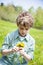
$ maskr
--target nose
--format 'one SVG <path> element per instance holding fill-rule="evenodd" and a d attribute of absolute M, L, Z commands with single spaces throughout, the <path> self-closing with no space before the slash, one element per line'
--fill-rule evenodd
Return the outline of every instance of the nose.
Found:
<path fill-rule="evenodd" d="M 26 33 L 26 30 L 21 31 L 24 33 Z"/>

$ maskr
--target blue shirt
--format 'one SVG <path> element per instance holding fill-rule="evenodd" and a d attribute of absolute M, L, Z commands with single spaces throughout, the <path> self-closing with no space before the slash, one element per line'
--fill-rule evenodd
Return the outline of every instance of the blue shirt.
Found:
<path fill-rule="evenodd" d="M 33 60 L 34 52 L 35 44 L 35 40 L 33 38 L 30 34 L 28 34 L 24 37 L 21 37 L 18 32 L 18 28 L 17 30 L 12 32 L 7 35 L 4 42 L 2 46 L 2 50 L 5 49 L 10 49 L 14 47 L 14 45 L 15 47 L 17 43 L 23 42 L 25 45 L 24 50 L 29 56 L 30 54 L 30 56 Z M 11 53 L 7 55 L 7 58 L 11 61 L 9 62 L 13 62 L 13 64 L 21 63 L 22 64 L 26 62 L 26 59 L 22 56 L 18 53 L 20 52 L 13 52 L 15 53 Z"/>

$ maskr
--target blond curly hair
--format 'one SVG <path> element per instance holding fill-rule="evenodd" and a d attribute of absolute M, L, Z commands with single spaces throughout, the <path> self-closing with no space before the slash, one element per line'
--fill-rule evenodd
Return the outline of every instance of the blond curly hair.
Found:
<path fill-rule="evenodd" d="M 26 27 L 26 26 L 31 27 L 32 27 L 34 22 L 34 18 L 32 16 L 29 12 L 25 11 L 25 12 L 20 13 L 16 20 L 17 26 L 22 25 Z"/>

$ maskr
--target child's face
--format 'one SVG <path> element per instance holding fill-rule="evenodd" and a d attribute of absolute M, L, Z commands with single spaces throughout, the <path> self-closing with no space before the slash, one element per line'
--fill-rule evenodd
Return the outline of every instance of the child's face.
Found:
<path fill-rule="evenodd" d="M 25 36 L 27 33 L 29 28 L 28 27 L 20 26 L 19 27 L 19 32 L 21 36 Z"/>

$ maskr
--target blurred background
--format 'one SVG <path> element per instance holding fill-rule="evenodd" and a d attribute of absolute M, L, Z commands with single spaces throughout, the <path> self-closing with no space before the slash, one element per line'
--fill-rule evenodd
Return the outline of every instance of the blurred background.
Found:
<path fill-rule="evenodd" d="M 1 20 L 5 20 L 11 22 L 15 22 L 18 15 L 18 14 L 24 10 L 26 10 L 30 12 L 32 12 L 30 13 L 34 16 L 35 20 L 34 27 L 36 28 L 43 29 L 43 0 L 0 0 L 0 18 Z"/>
<path fill-rule="evenodd" d="M 16 29 L 17 29 L 17 27 L 15 23 L 16 23 L 16 19 L 20 12 L 25 11 L 27 11 L 31 13 L 34 18 L 34 23 L 33 28 L 30 29 L 30 33 L 34 38 L 36 42 L 34 56 L 35 56 L 33 61 L 32 61 L 28 64 L 33 65 L 43 65 L 43 0 L 0 0 L 0 49 L 2 46 L 2 44 L 4 41 L 5 36 L 10 32 Z M 1 58 L 1 53 L 0 56 Z"/>

